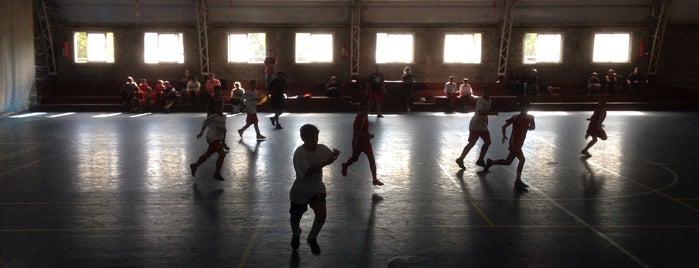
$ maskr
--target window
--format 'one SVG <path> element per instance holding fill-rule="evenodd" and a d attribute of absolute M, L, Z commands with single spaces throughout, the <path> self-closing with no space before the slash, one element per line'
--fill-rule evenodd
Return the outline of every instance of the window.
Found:
<path fill-rule="evenodd" d="M 481 33 L 476 33 L 474 34 L 449 34 L 445 35 L 444 52 L 444 63 L 481 63 Z"/>
<path fill-rule="evenodd" d="M 266 33 L 248 33 L 246 34 L 229 34 L 228 39 L 228 62 L 263 63 L 266 56 Z"/>
<path fill-rule="evenodd" d="M 332 34 L 296 33 L 296 46 L 295 59 L 296 63 L 328 62 L 333 62 L 333 38 Z"/>
<path fill-rule="evenodd" d="M 605 62 L 620 63 L 629 62 L 630 44 L 630 34 L 626 33 L 615 33 L 611 34 L 595 34 L 593 53 L 593 62 Z"/>
<path fill-rule="evenodd" d="M 102 33 L 75 32 L 74 35 L 74 60 L 76 63 L 99 62 L 114 63 L 114 36 L 112 32 Z"/>
<path fill-rule="evenodd" d="M 154 63 L 171 62 L 184 63 L 183 33 L 156 33 L 145 33 L 144 46 L 144 57 L 145 63 Z"/>
<path fill-rule="evenodd" d="M 377 33 L 376 48 L 376 63 L 413 63 L 413 34 L 399 34 Z"/>
<path fill-rule="evenodd" d="M 561 34 L 549 34 L 527 33 L 525 34 L 524 49 L 524 55 L 523 62 L 524 64 L 547 63 L 561 63 L 561 50 L 562 38 Z"/>

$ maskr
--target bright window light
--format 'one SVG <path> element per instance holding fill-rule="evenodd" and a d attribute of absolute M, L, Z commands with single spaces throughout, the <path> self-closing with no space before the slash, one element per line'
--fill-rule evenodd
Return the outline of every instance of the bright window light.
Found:
<path fill-rule="evenodd" d="M 547 63 L 561 63 L 561 52 L 562 38 L 561 34 L 549 34 L 527 33 L 525 34 L 524 49 L 524 55 L 523 62 L 524 64 Z"/>
<path fill-rule="evenodd" d="M 481 50 L 482 38 L 480 33 L 476 33 L 472 34 L 449 34 L 445 35 L 444 50 L 444 63 L 481 63 Z"/>
<path fill-rule="evenodd" d="M 108 63 L 114 63 L 114 36 L 112 32 L 98 33 L 76 32 L 74 35 L 74 61 L 77 63 L 99 62 Z"/>
<path fill-rule="evenodd" d="M 296 33 L 296 46 L 295 59 L 296 63 L 331 62 L 333 61 L 333 38 L 332 34 L 299 33 Z"/>
<path fill-rule="evenodd" d="M 161 63 L 165 62 L 178 63 L 184 63 L 183 33 L 151 33 L 145 33 L 144 38 L 144 57 L 145 63 Z"/>
<path fill-rule="evenodd" d="M 399 34 L 377 33 L 376 48 L 376 63 L 413 63 L 413 51 L 414 47 L 412 34 Z"/>
<path fill-rule="evenodd" d="M 625 63 L 629 62 L 630 46 L 630 34 L 626 33 L 613 33 L 611 34 L 595 34 L 593 53 L 593 62 Z"/>
<path fill-rule="evenodd" d="M 246 34 L 229 34 L 228 39 L 228 62 L 263 63 L 266 55 L 266 33 L 248 33 Z"/>

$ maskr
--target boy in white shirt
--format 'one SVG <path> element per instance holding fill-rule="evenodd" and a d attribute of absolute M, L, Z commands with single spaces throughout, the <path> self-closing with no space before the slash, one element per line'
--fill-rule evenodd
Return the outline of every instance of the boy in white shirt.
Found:
<path fill-rule="evenodd" d="M 474 115 L 471 120 L 469 126 L 469 131 L 468 144 L 464 147 L 460 156 L 456 160 L 457 165 L 462 169 L 465 169 L 464 163 L 464 159 L 473 146 L 474 146 L 479 138 L 483 139 L 483 143 L 478 160 L 476 161 L 476 165 L 484 167 L 486 164 L 484 160 L 485 155 L 491 143 L 490 134 L 488 128 L 488 115 L 497 115 L 497 112 L 490 112 L 490 108 L 492 103 L 492 100 L 489 95 L 489 87 L 485 86 L 483 89 L 483 96 L 477 99 Z"/>
<path fill-rule="evenodd" d="M 311 248 L 311 252 L 316 255 L 320 254 L 320 248 L 316 239 L 326 219 L 326 187 L 322 180 L 322 168 L 333 163 L 339 155 L 340 151 L 336 149 L 329 149 L 326 145 L 318 144 L 318 137 L 319 131 L 315 125 L 307 124 L 300 128 L 300 135 L 304 143 L 295 150 L 293 158 L 293 163 L 296 177 L 290 191 L 290 223 L 292 231 L 292 237 L 291 246 L 294 251 L 298 249 L 300 243 L 299 241 L 301 232 L 300 221 L 308 206 L 312 208 L 315 216 L 311 230 L 308 235 L 307 240 Z"/>
<path fill-rule="evenodd" d="M 203 123 L 200 132 L 195 136 L 200 139 L 204 130 L 208 127 L 206 138 L 208 145 L 207 151 L 201 155 L 197 162 L 190 164 L 191 173 L 193 177 L 195 177 L 196 171 L 199 166 L 211 156 L 214 152 L 218 153 L 215 172 L 214 175 L 214 179 L 221 181 L 225 181 L 220 172 L 225 156 L 225 152 L 223 146 L 223 140 L 227 131 L 226 126 L 226 115 L 223 114 L 223 102 L 218 102 L 214 104 L 215 113 L 208 116 Z"/>
<path fill-rule="evenodd" d="M 243 97 L 246 109 L 247 116 L 246 119 L 246 125 L 242 128 L 238 130 L 238 133 L 241 138 L 243 137 L 243 133 L 246 129 L 253 124 L 257 135 L 257 139 L 265 139 L 266 137 L 261 134 L 258 125 L 259 120 L 257 116 L 256 109 L 257 103 L 259 99 L 256 92 L 256 81 L 252 79 L 249 83 L 249 89 L 243 93 Z"/>

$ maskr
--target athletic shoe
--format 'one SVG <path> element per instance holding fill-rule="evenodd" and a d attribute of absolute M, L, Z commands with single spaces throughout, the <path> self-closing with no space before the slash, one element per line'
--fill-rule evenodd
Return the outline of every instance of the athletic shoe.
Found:
<path fill-rule="evenodd" d="M 586 150 L 582 150 L 581 153 L 582 154 L 586 157 L 591 157 L 591 154 Z"/>
<path fill-rule="evenodd" d="M 266 137 L 260 134 L 258 134 L 256 138 L 259 140 L 266 139 Z"/>
<path fill-rule="evenodd" d="M 379 118 L 383 118 L 384 116 L 382 114 L 378 114 L 377 117 Z"/>
<path fill-rule="evenodd" d="M 514 185 L 515 188 L 518 189 L 524 189 L 528 188 L 528 185 L 524 183 L 521 181 L 516 181 Z"/>
<path fill-rule="evenodd" d="M 342 166 L 342 176 L 346 176 L 347 174 L 348 165 L 344 162 L 340 165 Z"/>
<path fill-rule="evenodd" d="M 476 163 L 477 166 L 485 167 L 485 162 L 481 159 L 479 160 L 477 160 Z"/>
<path fill-rule="evenodd" d="M 271 117 L 270 120 L 272 125 L 275 126 L 276 125 L 275 121 L 273 117 Z"/>
<path fill-rule="evenodd" d="M 466 169 L 465 168 L 464 164 L 463 159 L 457 158 L 456 161 L 457 165 L 462 169 Z"/>
<path fill-rule="evenodd" d="M 237 130 L 237 131 L 241 139 L 243 138 L 243 131 L 244 130 L 241 129 Z"/>
<path fill-rule="evenodd" d="M 190 164 L 191 175 L 194 177 L 195 177 L 196 171 L 197 170 L 197 166 L 194 164 Z"/>
<path fill-rule="evenodd" d="M 321 250 L 318 243 L 317 243 L 316 239 L 307 239 L 307 241 L 311 249 L 312 254 L 316 255 L 320 255 L 321 254 Z"/>
<path fill-rule="evenodd" d="M 487 159 L 486 161 L 486 165 L 484 167 L 484 171 L 488 171 L 491 166 L 493 165 L 493 160 L 491 159 Z"/>
<path fill-rule="evenodd" d="M 283 127 L 279 124 L 277 122 L 276 129 L 283 129 Z"/>
<path fill-rule="evenodd" d="M 214 174 L 213 178 L 220 181 L 224 181 L 225 180 L 220 173 L 214 173 Z"/>
<path fill-rule="evenodd" d="M 228 144 L 222 143 L 222 146 L 224 150 L 229 151 L 230 151 L 230 148 L 226 145 Z"/>

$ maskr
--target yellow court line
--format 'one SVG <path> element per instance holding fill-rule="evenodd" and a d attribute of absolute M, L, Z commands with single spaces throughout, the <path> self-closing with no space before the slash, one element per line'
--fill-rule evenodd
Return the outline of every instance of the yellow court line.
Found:
<path fill-rule="evenodd" d="M 466 198 L 468 202 L 478 213 L 490 226 L 495 226 L 495 225 L 492 221 L 482 210 L 476 203 L 474 199 L 469 192 L 465 190 L 458 181 L 455 180 L 448 172 L 448 171 L 444 165 L 438 161 L 438 160 L 432 153 L 432 157 L 435 162 L 439 165 L 442 170 L 443 174 L 444 174 L 458 187 Z"/>
<path fill-rule="evenodd" d="M 256 225 L 252 236 L 248 242 L 248 243 L 243 254 L 237 267 L 240 268 L 244 267 L 255 243 L 257 239 L 258 233 L 259 235 L 260 225 L 261 227 L 261 222 Z"/>
<path fill-rule="evenodd" d="M 609 169 L 593 163 L 592 164 L 603 170 L 621 177 L 657 194 L 666 198 L 691 210 L 695 212 L 699 212 L 699 209 L 693 206 L 681 201 L 662 192 L 664 190 L 675 184 L 679 179 L 679 175 L 673 170 L 661 164 L 646 160 L 640 159 L 643 161 L 650 163 L 667 171 L 671 173 L 673 177 L 673 183 L 669 185 L 659 188 L 653 188 L 646 185 L 637 181 L 627 177 Z"/>

